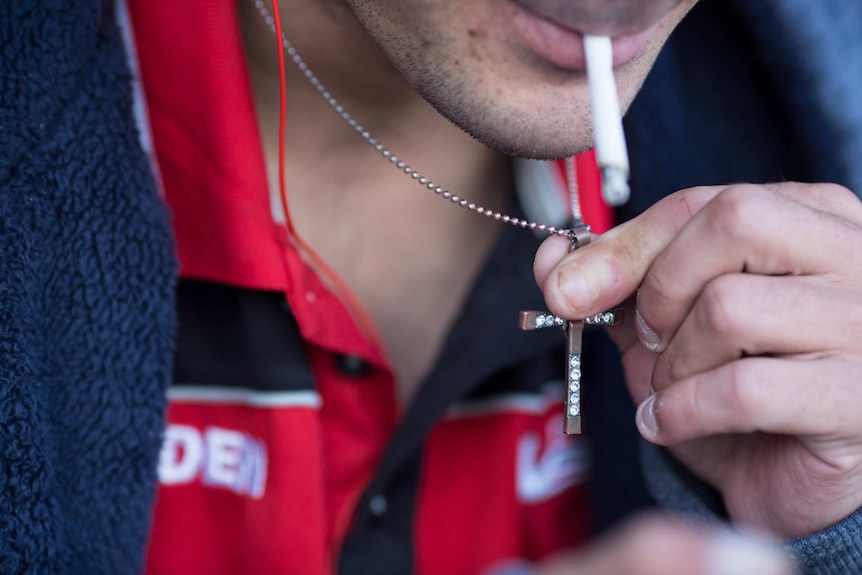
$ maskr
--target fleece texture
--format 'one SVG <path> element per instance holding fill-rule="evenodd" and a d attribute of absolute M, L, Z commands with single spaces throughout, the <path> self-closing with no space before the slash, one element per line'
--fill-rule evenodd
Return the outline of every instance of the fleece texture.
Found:
<path fill-rule="evenodd" d="M 0 2 L 0 573 L 124 574 L 141 572 L 156 481 L 156 466 L 175 329 L 173 293 L 176 266 L 168 216 L 157 192 L 134 126 L 129 73 L 109 0 L 8 0 Z M 662 196 L 689 185 L 788 179 L 837 181 L 862 192 L 862 41 L 862 2 L 856 0 L 703 0 L 663 53 L 627 121 L 636 196 L 618 215 L 631 218 Z M 858 515 L 823 533 L 791 544 L 813 575 L 862 572 Z M 658 498 L 673 508 L 721 517 L 715 494 L 688 478 L 661 454 L 647 456 L 647 470 Z M 633 506 L 622 494 L 634 476 L 611 459 L 597 467 L 597 508 L 616 520 Z M 595 433 L 594 449 L 599 455 L 620 450 L 613 431 Z M 631 419 L 623 386 L 608 398 L 609 409 Z"/>
<path fill-rule="evenodd" d="M 173 293 L 175 262 L 169 221 L 140 146 L 132 115 L 131 85 L 122 44 L 110 3 L 91 0 L 0 1 L 0 573 L 41 573 L 121 574 L 141 572 L 156 480 L 156 468 L 174 333 Z"/>

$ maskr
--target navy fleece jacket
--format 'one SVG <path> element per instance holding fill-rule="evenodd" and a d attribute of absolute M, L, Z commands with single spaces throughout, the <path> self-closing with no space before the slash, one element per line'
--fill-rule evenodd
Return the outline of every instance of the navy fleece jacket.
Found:
<path fill-rule="evenodd" d="M 0 573 L 69 573 L 114 575 L 140 572 L 150 520 L 174 329 L 173 290 L 175 263 L 169 222 L 138 141 L 131 110 L 130 78 L 110 3 L 91 0 L 9 1 L 0 2 Z"/>
<path fill-rule="evenodd" d="M 156 466 L 174 334 L 173 290 L 175 266 L 169 222 L 140 147 L 131 111 L 130 77 L 109 0 L 8 0 L 0 3 L 0 573 L 137 574 L 141 569 L 156 481 Z M 636 195 L 619 217 L 630 218 L 664 195 L 690 185 L 735 181 L 828 180 L 862 188 L 862 2 L 855 0 L 705 0 L 669 43 L 627 120 Z M 595 433 L 597 519 L 608 526 L 633 507 L 639 478 L 616 455 L 633 453 L 635 442 L 620 431 L 632 417 L 622 384 L 596 390 L 605 428 Z M 811 573 L 834 575 L 861 572 L 859 522 L 854 517 L 834 529 L 794 544 Z M 660 500 L 684 512 L 721 513 L 707 505 L 715 496 L 655 452 L 647 458 L 649 474 Z"/>

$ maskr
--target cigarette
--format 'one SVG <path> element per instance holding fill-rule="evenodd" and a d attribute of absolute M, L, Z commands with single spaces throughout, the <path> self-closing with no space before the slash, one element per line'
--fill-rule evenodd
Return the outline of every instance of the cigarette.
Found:
<path fill-rule="evenodd" d="M 622 121 L 622 115 L 614 76 L 612 40 L 607 37 L 585 35 L 584 41 L 588 82 L 589 82 L 593 125 L 593 135 L 598 163 L 602 176 L 602 192 L 604 200 L 609 206 L 618 206 L 624 204 L 630 198 L 630 188 L 629 183 L 630 167 Z"/>

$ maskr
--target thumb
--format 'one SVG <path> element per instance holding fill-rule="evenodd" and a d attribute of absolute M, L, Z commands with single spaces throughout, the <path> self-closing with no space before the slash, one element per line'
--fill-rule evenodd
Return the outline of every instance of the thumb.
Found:
<path fill-rule="evenodd" d="M 636 520 L 612 536 L 585 550 L 559 555 L 542 565 L 513 564 L 484 575 L 792 575 L 795 571 L 789 558 L 782 554 L 777 546 L 726 532 L 719 532 L 699 528 L 691 524 L 661 516 L 650 516 Z"/>
<path fill-rule="evenodd" d="M 542 287 L 548 306 L 555 314 L 568 319 L 583 319 L 617 305 L 631 295 L 639 286 L 653 262 L 691 218 L 722 190 L 718 187 L 701 187 L 681 191 L 663 199 L 638 217 L 615 228 L 588 245 L 569 253 L 559 238 L 552 238 L 543 243 L 535 259 L 534 271 L 538 284 Z"/>

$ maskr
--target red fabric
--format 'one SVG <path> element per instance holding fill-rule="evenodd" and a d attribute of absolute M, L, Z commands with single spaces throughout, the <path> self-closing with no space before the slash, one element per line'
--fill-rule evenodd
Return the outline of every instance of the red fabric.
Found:
<path fill-rule="evenodd" d="M 347 380 L 338 372 L 333 356 L 329 353 L 316 348 L 309 351 L 309 360 L 316 377 L 320 393 L 325 398 L 320 413 L 326 471 L 323 484 L 328 504 L 326 512 L 327 540 L 330 564 L 335 565 L 336 556 L 349 529 L 354 508 L 365 487 L 370 481 L 390 437 L 401 417 L 391 375 L 387 371 L 375 369 L 359 378 Z"/>
<path fill-rule="evenodd" d="M 543 412 L 519 412 L 517 406 L 495 412 L 451 419 L 436 426 L 426 443 L 416 522 L 417 570 L 418 575 L 475 575 L 498 563 L 515 558 L 537 561 L 558 550 L 575 546 L 586 540 L 590 526 L 588 492 L 583 477 L 563 470 L 562 450 L 582 440 L 562 434 L 562 401 L 558 398 L 550 398 Z M 552 486 L 546 486 L 546 496 L 529 500 L 522 497 L 517 482 L 531 472 L 538 473 L 549 480 L 556 476 L 562 490 L 555 494 Z M 539 447 L 535 457 L 518 454 L 530 437 L 536 440 Z M 487 449 L 476 450 L 476 445 L 485 445 Z"/>
<path fill-rule="evenodd" d="M 333 277 L 327 282 L 343 288 L 336 298 L 308 263 L 314 260 L 313 254 L 296 252 L 283 228 L 272 219 L 263 155 L 238 24 L 235 4 L 230 2 L 151 0 L 130 2 L 153 138 L 167 200 L 173 212 L 182 276 L 256 289 L 284 290 L 307 340 L 338 352 L 361 356 L 381 367 L 386 363 L 374 330 L 356 304 L 349 314 L 342 301 L 355 301 Z"/>
<path fill-rule="evenodd" d="M 315 262 L 315 258 L 272 220 L 264 163 L 234 2 L 133 0 L 129 3 L 155 147 L 167 201 L 173 210 L 182 276 L 255 289 L 284 291 L 307 344 L 310 361 L 322 399 L 323 408 L 260 408 L 172 403 L 169 414 L 169 425 L 205 442 L 210 429 L 227 437 L 244 437 L 266 451 L 268 468 L 265 494 L 261 500 L 207 483 L 206 462 L 185 482 L 160 487 L 148 563 L 150 573 L 293 573 L 309 575 L 330 573 L 359 494 L 368 481 L 398 418 L 393 379 L 373 328 L 348 291 Z M 470 525 L 470 505 L 479 505 L 483 494 L 473 492 L 481 483 L 464 484 L 467 491 L 459 495 L 434 471 L 423 482 L 420 508 L 418 552 L 423 572 L 462 573 L 487 561 L 522 552 L 533 558 L 580 538 L 583 527 L 573 527 L 563 535 L 534 531 L 532 537 L 515 531 L 536 526 L 563 507 L 559 502 L 525 511 L 501 481 L 498 487 L 500 544 L 481 552 L 454 540 L 459 550 L 471 556 L 451 569 L 424 551 L 459 533 L 493 529 L 487 525 Z M 481 438 L 493 431 L 509 435 L 545 424 L 548 414 L 524 419 L 510 429 L 505 416 L 495 421 L 445 425 L 429 439 L 428 469 L 458 469 L 444 462 L 450 450 L 458 458 L 458 441 L 472 433 Z M 335 353 L 362 357 L 376 368 L 360 382 L 337 374 L 331 365 Z M 467 514 L 462 525 L 443 525 L 442 510 L 450 493 Z M 600 219 L 589 211 L 592 202 L 584 194 L 584 208 L 595 231 L 601 231 Z M 482 460 L 486 466 L 509 465 L 500 456 Z M 580 490 L 562 496 L 581 500 Z M 469 474 L 482 473 L 474 460 Z"/>
<path fill-rule="evenodd" d="M 576 156 L 575 160 L 579 197 L 584 222 L 589 225 L 593 233 L 601 234 L 611 229 L 615 224 L 614 211 L 604 203 L 601 192 L 601 178 L 594 149 Z M 561 160 L 556 163 L 562 185 L 560 191 L 565 196 L 564 200 L 567 206 L 569 201 L 568 194 L 565 184 L 567 180 L 567 167 L 565 161 Z"/>
<path fill-rule="evenodd" d="M 263 158 L 234 2 L 149 0 L 129 2 L 153 137 L 167 201 L 173 211 L 182 276 L 256 289 L 284 291 L 306 341 L 325 407 L 318 414 L 293 415 L 294 409 L 264 410 L 254 417 L 268 422 L 259 438 L 266 446 L 272 463 L 266 503 L 245 501 L 235 495 L 201 487 L 201 482 L 185 485 L 161 486 L 148 562 L 152 573 L 325 573 L 347 528 L 357 495 L 365 485 L 395 423 L 394 383 L 373 332 L 362 321 L 363 312 L 344 306 L 353 295 L 331 291 L 338 282 L 320 275 L 323 270 L 309 265 L 315 256 L 306 252 L 272 218 Z M 372 384 L 356 387 L 356 382 L 334 373 L 331 367 L 335 353 L 360 357 L 377 367 Z M 206 422 L 220 419 L 220 411 L 206 405 L 171 407 L 168 420 L 172 425 L 189 426 L 204 434 Z M 272 473 L 296 474 L 299 461 L 304 484 L 301 489 L 277 482 Z M 336 408 L 355 415 L 363 412 L 365 403 L 379 406 L 378 412 L 358 425 L 356 417 L 338 418 Z M 232 420 L 228 429 L 251 433 L 249 419 Z M 283 436 L 277 432 L 285 420 L 303 431 Z M 279 545 L 286 540 L 302 545 L 290 553 Z M 352 437 L 348 426 L 357 424 L 362 432 Z M 311 452 L 297 453 L 300 446 L 316 446 Z M 281 437 L 293 437 L 286 445 Z"/>
<path fill-rule="evenodd" d="M 604 203 L 601 193 L 601 177 L 594 149 L 578 156 L 576 160 L 576 165 L 579 189 L 581 197 L 581 205 L 585 220 L 591 227 L 591 231 L 600 234 L 610 230 L 615 223 L 613 210 Z"/>
<path fill-rule="evenodd" d="M 324 509 L 326 504 L 319 486 L 324 482 L 325 468 L 318 417 L 313 409 L 261 409 L 235 406 L 193 405 L 173 403 L 169 411 L 170 432 L 182 429 L 188 439 L 175 456 L 183 462 L 193 456 L 190 444 L 198 445 L 201 452 L 189 477 L 159 489 L 146 572 L 161 575 L 199 574 L 214 575 L 255 574 L 312 575 L 325 573 Z M 223 459 L 233 453 L 238 462 L 246 461 L 250 452 L 229 439 L 239 436 L 262 446 L 270 456 L 266 461 L 265 497 L 259 498 L 230 490 L 213 478 L 216 471 L 245 470 L 243 463 L 219 465 L 212 461 L 216 454 Z M 214 443 L 213 432 L 222 435 L 221 446 Z"/>
<path fill-rule="evenodd" d="M 139 48 L 138 53 L 155 147 L 167 199 L 176 217 L 176 231 L 183 276 L 264 289 L 284 289 L 285 273 L 277 263 L 281 259 L 278 229 L 271 219 L 264 164 L 234 2 L 151 0 L 132 0 L 129 7 Z"/>

